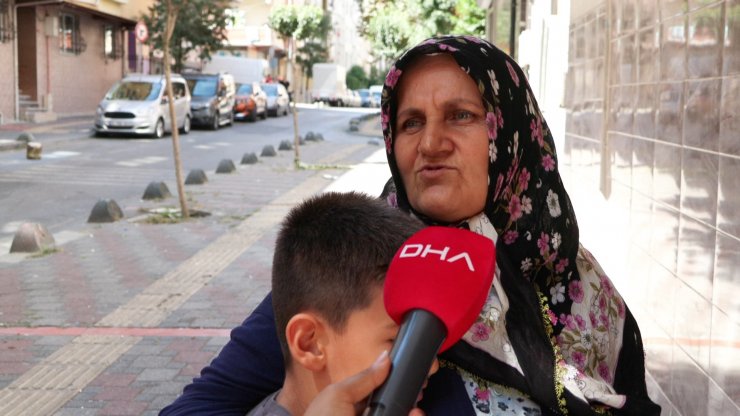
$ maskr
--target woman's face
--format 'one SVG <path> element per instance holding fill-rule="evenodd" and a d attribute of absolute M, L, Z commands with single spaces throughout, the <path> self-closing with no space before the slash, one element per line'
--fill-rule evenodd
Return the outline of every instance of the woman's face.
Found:
<path fill-rule="evenodd" d="M 455 222 L 469 218 L 483 210 L 487 193 L 488 177 L 489 145 L 486 115 L 477 86 L 449 54 L 419 57 L 403 74 L 398 85 L 398 106 L 396 115 L 394 147 L 397 163 L 410 204 L 417 211 L 439 221 Z"/>

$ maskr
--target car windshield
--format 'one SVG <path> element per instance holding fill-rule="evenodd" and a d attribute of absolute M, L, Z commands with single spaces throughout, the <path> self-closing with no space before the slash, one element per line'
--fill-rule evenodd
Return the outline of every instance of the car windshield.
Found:
<path fill-rule="evenodd" d="M 161 88 L 161 84 L 141 81 L 122 81 L 113 87 L 106 96 L 106 99 L 111 100 L 149 101 L 153 101 L 158 98 Z"/>
<path fill-rule="evenodd" d="M 216 91 L 217 83 L 216 79 L 207 79 L 188 79 L 187 82 L 192 96 L 197 97 L 210 97 L 216 95 Z"/>
<path fill-rule="evenodd" d="M 268 96 L 277 96 L 278 94 L 278 89 L 277 85 L 269 84 L 263 84 L 262 87 Z"/>
<path fill-rule="evenodd" d="M 251 84 L 241 84 L 238 88 L 236 95 L 251 95 L 253 92 L 253 88 Z"/>
<path fill-rule="evenodd" d="M 367 90 L 359 90 L 359 95 L 363 98 L 368 98 L 369 96 L 369 91 Z"/>

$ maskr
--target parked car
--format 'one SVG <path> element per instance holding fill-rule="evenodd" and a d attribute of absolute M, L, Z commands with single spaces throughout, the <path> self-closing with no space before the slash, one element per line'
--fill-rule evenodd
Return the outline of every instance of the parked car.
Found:
<path fill-rule="evenodd" d="M 360 97 L 360 106 L 363 107 L 374 107 L 372 97 L 369 91 L 369 89 L 360 89 L 358 90 L 357 90 Z"/>
<path fill-rule="evenodd" d="M 280 83 L 263 83 L 261 86 L 267 97 L 267 114 L 273 116 L 287 115 L 289 110 L 289 95 L 284 85 Z"/>
<path fill-rule="evenodd" d="M 369 91 L 371 95 L 372 99 L 372 107 L 380 107 L 383 87 L 382 85 L 372 85 L 374 86 L 370 86 Z"/>
<path fill-rule="evenodd" d="M 235 86 L 233 78 L 229 73 L 220 73 L 218 74 L 188 74 L 182 75 L 186 80 L 192 96 L 191 107 L 191 111 L 194 124 L 207 126 L 214 130 L 218 129 L 223 124 L 233 124 L 234 115 L 233 110 L 235 99 Z"/>
<path fill-rule="evenodd" d="M 267 118 L 267 95 L 262 89 L 259 82 L 252 82 L 248 83 L 239 84 L 236 93 L 236 99 L 234 107 L 234 119 L 255 121 L 260 117 L 264 119 Z"/>
<path fill-rule="evenodd" d="M 167 132 L 172 132 L 172 126 L 166 92 L 166 81 L 164 75 L 129 74 L 110 89 L 100 103 L 96 111 L 95 126 L 96 134 L 100 136 L 114 133 L 125 134 L 150 135 L 159 139 Z M 183 134 L 189 133 L 191 125 L 191 118 L 190 105 L 191 97 L 185 79 L 180 75 L 172 74 L 171 79 L 174 96 L 174 103 L 177 126 Z"/>
<path fill-rule="evenodd" d="M 346 107 L 347 106 L 352 107 L 360 107 L 361 105 L 361 98 L 359 94 L 356 90 L 348 90 L 347 95 Z"/>

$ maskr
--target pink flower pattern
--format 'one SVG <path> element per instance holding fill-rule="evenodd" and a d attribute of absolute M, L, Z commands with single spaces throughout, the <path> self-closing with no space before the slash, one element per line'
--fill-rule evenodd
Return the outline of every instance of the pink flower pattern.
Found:
<path fill-rule="evenodd" d="M 549 172 L 554 170 L 555 168 L 555 160 L 548 154 L 543 157 L 542 161 L 542 165 L 545 170 Z"/>
<path fill-rule="evenodd" d="M 498 133 L 498 125 L 499 127 L 498 119 L 493 111 L 486 114 L 486 122 L 488 129 L 488 138 L 493 141 L 495 141 L 497 137 Z"/>
<path fill-rule="evenodd" d="M 508 245 L 512 244 L 517 239 L 519 235 L 517 231 L 511 230 L 509 232 L 508 230 L 504 236 L 504 243 Z"/>
<path fill-rule="evenodd" d="M 402 73 L 402 71 L 394 66 L 392 66 L 389 71 L 386 78 L 385 84 L 391 89 L 393 89 L 397 83 Z"/>
<path fill-rule="evenodd" d="M 568 288 L 568 292 L 570 297 L 573 302 L 577 303 L 581 303 L 584 298 L 584 293 L 582 284 L 580 280 L 572 280 L 569 284 Z"/>
<path fill-rule="evenodd" d="M 507 59 L 506 63 L 508 70 L 512 80 L 516 86 L 517 87 L 519 87 L 519 78 L 516 72 L 510 62 Z"/>
<path fill-rule="evenodd" d="M 475 342 L 485 341 L 489 339 L 490 331 L 491 333 L 491 328 L 483 323 L 479 322 L 473 325 L 472 332 L 472 340 Z"/>

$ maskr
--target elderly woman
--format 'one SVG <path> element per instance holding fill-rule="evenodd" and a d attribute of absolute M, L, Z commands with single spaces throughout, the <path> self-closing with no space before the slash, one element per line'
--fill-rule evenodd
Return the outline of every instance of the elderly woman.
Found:
<path fill-rule="evenodd" d="M 382 98 L 382 124 L 388 158 L 396 190 L 387 196 L 390 203 L 432 225 L 445 225 L 469 229 L 497 241 L 497 276 L 478 320 L 460 342 L 441 356 L 443 369 L 430 379 L 421 407 L 429 414 L 454 415 L 518 414 L 525 415 L 659 414 L 661 409 L 648 398 L 645 384 L 644 355 L 638 326 L 619 294 L 592 256 L 580 245 L 576 218 L 558 171 L 553 139 L 521 70 L 512 59 L 489 43 L 470 36 L 453 36 L 428 39 L 405 53 L 389 71 Z M 268 297 L 233 335 L 223 351 L 163 414 L 196 413 L 201 414 L 247 410 L 281 385 L 282 365 Z"/>

